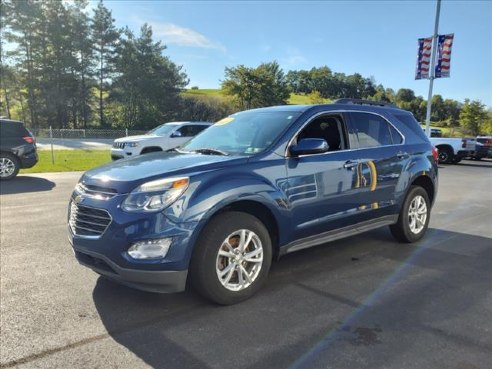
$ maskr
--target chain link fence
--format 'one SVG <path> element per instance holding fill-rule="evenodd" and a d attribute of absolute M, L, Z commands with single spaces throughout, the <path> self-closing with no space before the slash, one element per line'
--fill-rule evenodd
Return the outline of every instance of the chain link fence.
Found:
<path fill-rule="evenodd" d="M 128 136 L 145 134 L 148 131 L 140 130 L 116 129 L 59 129 L 44 128 L 40 129 L 31 129 L 31 131 L 36 138 L 76 139 L 114 139 Z"/>

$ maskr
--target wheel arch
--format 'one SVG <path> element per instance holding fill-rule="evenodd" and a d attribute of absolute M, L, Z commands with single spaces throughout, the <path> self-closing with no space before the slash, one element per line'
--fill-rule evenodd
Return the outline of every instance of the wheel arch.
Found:
<path fill-rule="evenodd" d="M 414 178 L 412 182 L 411 181 L 411 186 L 417 186 L 421 187 L 426 191 L 428 196 L 431 203 L 432 205 L 434 202 L 436 193 L 434 184 L 430 177 L 426 175 L 421 175 L 415 178 Z"/>
<path fill-rule="evenodd" d="M 149 147 L 145 147 L 141 150 L 140 154 L 143 154 L 152 152 L 156 152 L 163 151 L 161 147 L 159 146 L 147 146 Z"/>
<path fill-rule="evenodd" d="M 228 211 L 237 211 L 246 213 L 259 219 L 266 227 L 269 233 L 272 244 L 272 248 L 274 252 L 274 258 L 278 252 L 279 246 L 279 226 L 277 220 L 269 207 L 255 200 L 239 200 L 223 207 L 213 214 L 213 217 Z"/>
<path fill-rule="evenodd" d="M 272 244 L 272 257 L 274 260 L 279 257 L 280 241 L 280 230 L 281 226 L 277 218 L 271 208 L 260 200 L 256 199 L 237 199 L 224 204 L 207 214 L 206 219 L 201 225 L 197 233 L 192 238 L 192 244 L 195 246 L 197 241 L 206 228 L 207 224 L 214 218 L 219 215 L 229 211 L 237 211 L 246 213 L 259 219 L 266 227 L 269 233 Z M 190 259 L 196 247 L 193 247 L 189 255 Z"/>

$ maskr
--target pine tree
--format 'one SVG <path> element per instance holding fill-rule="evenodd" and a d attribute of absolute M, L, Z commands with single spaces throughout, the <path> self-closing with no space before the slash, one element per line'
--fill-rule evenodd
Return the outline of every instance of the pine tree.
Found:
<path fill-rule="evenodd" d="M 91 26 L 92 30 L 92 41 L 96 55 L 97 66 L 98 70 L 99 106 L 99 111 L 100 125 L 104 126 L 106 123 L 104 119 L 104 95 L 107 90 L 107 82 L 114 70 L 115 47 L 120 36 L 120 32 L 115 27 L 111 12 L 104 5 L 102 0 L 100 0 L 97 7 L 94 11 L 94 15 Z"/>
<path fill-rule="evenodd" d="M 88 4 L 88 0 L 78 0 L 73 3 L 73 6 L 69 8 L 71 24 L 71 37 L 73 40 L 73 46 L 74 58 L 76 62 L 76 70 L 78 84 L 77 93 L 74 97 L 74 107 L 76 104 L 77 112 L 83 123 L 83 127 L 87 128 L 88 122 L 90 115 L 90 104 L 91 100 L 90 87 L 92 83 L 94 60 L 93 50 L 90 37 L 90 21 L 89 17 L 84 11 Z M 77 116 L 74 116 L 74 125 L 77 120 Z"/>
<path fill-rule="evenodd" d="M 30 115 L 30 122 L 33 127 L 38 127 L 39 123 L 38 98 L 36 91 L 38 87 L 39 67 L 36 55 L 39 51 L 40 47 L 37 36 L 37 31 L 38 23 L 42 16 L 40 3 L 24 0 L 18 0 L 2 3 L 2 31 L 5 26 L 6 31 L 2 32 L 8 42 L 18 45 L 13 51 L 7 53 L 6 57 L 12 57 L 17 63 L 17 67 L 23 74 L 28 95 L 28 103 Z"/>
<path fill-rule="evenodd" d="M 111 97 L 122 104 L 124 108 L 124 122 L 128 128 L 138 124 L 149 128 L 174 118 L 179 101 L 179 93 L 188 83 L 186 75 L 181 71 L 181 67 L 177 66 L 162 54 L 166 47 L 159 42 L 154 42 L 152 38 L 152 30 L 150 26 L 143 24 L 139 38 L 135 38 L 132 32 L 127 29 L 125 35 L 117 49 L 118 55 L 116 62 L 118 73 L 114 81 L 114 88 Z"/>

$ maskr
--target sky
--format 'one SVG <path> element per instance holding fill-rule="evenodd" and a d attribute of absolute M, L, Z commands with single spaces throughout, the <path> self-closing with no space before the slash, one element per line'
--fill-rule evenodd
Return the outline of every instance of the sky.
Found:
<path fill-rule="evenodd" d="M 410 88 L 427 100 L 429 80 L 414 80 L 417 52 L 417 38 L 433 36 L 436 1 L 193 1 L 128 1 L 106 0 L 105 4 L 111 11 L 118 27 L 127 26 L 137 33 L 144 22 L 152 26 L 155 40 L 160 40 L 168 47 L 163 53 L 177 64 L 182 65 L 190 80 L 189 87 L 219 88 L 224 76 L 224 69 L 242 64 L 254 68 L 262 62 L 277 61 L 285 71 L 327 66 L 333 71 L 348 74 L 359 73 L 393 89 Z M 434 81 L 434 93 L 461 101 L 466 98 L 477 99 L 492 108 L 492 1 L 464 1 L 442 0 L 438 34 L 454 33 L 450 78 L 441 78 Z"/>

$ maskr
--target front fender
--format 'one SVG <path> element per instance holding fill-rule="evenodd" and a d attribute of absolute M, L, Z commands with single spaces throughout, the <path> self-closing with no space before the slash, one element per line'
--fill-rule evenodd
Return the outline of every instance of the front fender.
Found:
<path fill-rule="evenodd" d="M 236 175 L 218 179 L 215 175 L 208 178 L 201 178 L 200 182 L 195 184 L 192 192 L 187 202 L 186 210 L 180 216 L 182 222 L 187 225 L 186 228 L 193 228 L 193 231 L 188 240 L 188 248 L 187 252 L 188 260 L 197 241 L 199 235 L 207 223 L 212 217 L 223 209 L 235 203 L 242 201 L 248 201 L 257 203 L 265 207 L 271 212 L 277 223 L 280 237 L 286 237 L 289 219 L 288 216 L 287 200 L 285 194 L 273 184 L 269 183 L 267 179 L 256 175 Z M 282 239 L 278 239 L 281 244 L 286 241 Z"/>

